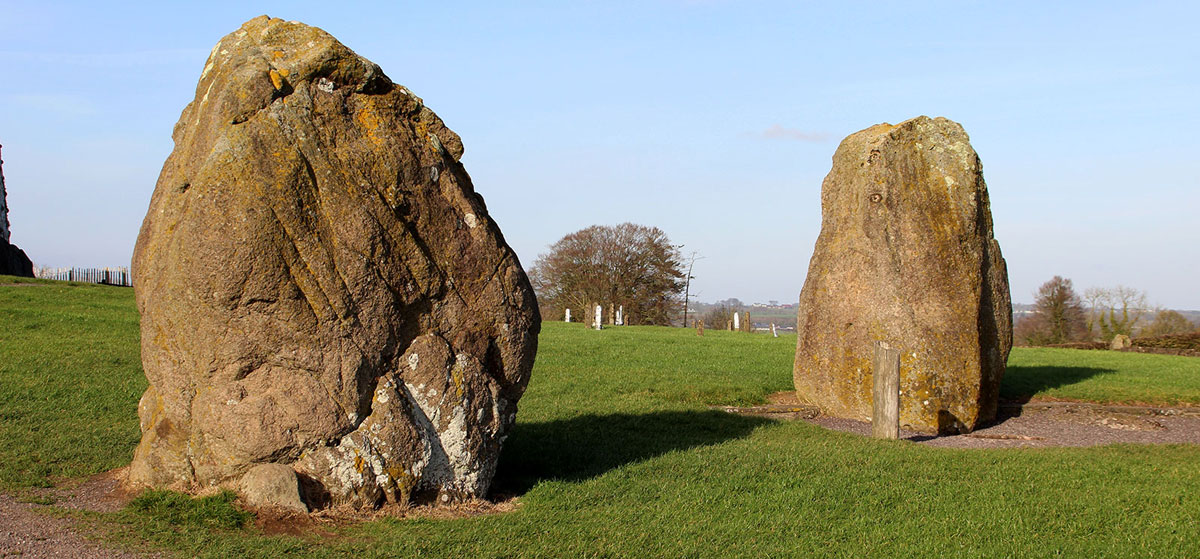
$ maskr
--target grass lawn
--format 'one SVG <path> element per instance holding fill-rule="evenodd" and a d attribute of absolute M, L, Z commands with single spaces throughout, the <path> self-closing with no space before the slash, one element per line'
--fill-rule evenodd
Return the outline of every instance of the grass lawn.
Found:
<path fill-rule="evenodd" d="M 1013 348 L 1001 389 L 1001 398 L 1024 399 L 1031 397 L 1116 403 L 1200 406 L 1200 358 L 1112 351 L 1045 348 Z"/>
<path fill-rule="evenodd" d="M 384 520 L 339 528 L 330 539 L 268 536 L 237 526 L 242 518 L 225 495 L 196 501 L 168 493 L 150 493 L 122 513 L 91 516 L 103 530 L 123 540 L 148 542 L 189 556 L 404 557 L 573 557 L 952 556 L 1200 557 L 1200 447 L 1190 445 L 990 450 L 939 449 L 827 431 L 803 422 L 781 422 L 709 411 L 707 403 L 758 403 L 770 392 L 788 389 L 795 338 L 710 331 L 702 338 L 685 329 L 625 327 L 592 332 L 577 324 L 544 323 L 536 368 L 497 472 L 496 489 L 520 495 L 521 508 L 512 513 L 458 520 Z M 137 319 L 130 289 L 52 284 L 0 287 L 0 488 L 10 491 L 109 469 L 128 462 L 137 439 L 136 402 L 145 383 L 137 363 Z M 1200 404 L 1200 358 L 1021 348 L 1013 351 L 1003 395 Z"/>

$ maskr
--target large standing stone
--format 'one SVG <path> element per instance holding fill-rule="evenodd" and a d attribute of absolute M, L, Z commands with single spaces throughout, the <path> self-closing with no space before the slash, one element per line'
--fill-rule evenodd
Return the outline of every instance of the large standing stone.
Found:
<path fill-rule="evenodd" d="M 0 274 L 30 277 L 34 276 L 32 263 L 24 251 L 15 245 L 11 244 L 10 237 L 10 224 L 8 218 L 7 194 L 4 182 L 2 167 L 3 160 L 0 158 Z"/>
<path fill-rule="evenodd" d="M 257 464 L 279 463 L 293 467 L 310 505 L 331 501 L 369 508 L 385 501 L 454 500 L 485 495 L 534 361 L 540 320 L 530 283 L 461 164 L 462 142 L 420 99 L 321 29 L 262 16 L 248 22 L 214 46 L 191 102 L 174 128 L 175 149 L 164 164 L 135 248 L 133 273 L 142 330 L 142 360 L 150 385 L 138 406 L 143 435 L 129 472 L 132 485 L 237 486 L 240 477 Z"/>
<path fill-rule="evenodd" d="M 867 420 L 872 414 L 872 343 L 882 341 L 901 351 L 901 423 L 922 431 L 957 432 L 971 430 L 995 416 L 1000 381 L 1011 345 L 1011 309 L 1006 267 L 993 233 L 988 197 L 979 159 L 961 126 L 944 118 L 917 117 L 894 126 L 882 123 L 846 137 L 834 155 L 832 169 L 822 184 L 822 226 L 799 302 L 794 380 L 800 400 L 817 405 L 828 415 Z"/>

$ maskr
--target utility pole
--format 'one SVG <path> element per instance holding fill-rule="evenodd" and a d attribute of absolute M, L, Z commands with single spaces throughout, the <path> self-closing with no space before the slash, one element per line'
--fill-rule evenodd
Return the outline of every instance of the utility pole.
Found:
<path fill-rule="evenodd" d="M 692 274 L 694 264 L 697 259 L 702 259 L 705 257 L 697 257 L 697 253 L 693 251 L 690 256 L 688 272 L 687 271 L 685 282 L 685 292 L 683 318 L 683 327 L 687 329 L 688 325 L 687 318 L 688 320 L 690 285 L 690 280 L 695 278 Z"/>

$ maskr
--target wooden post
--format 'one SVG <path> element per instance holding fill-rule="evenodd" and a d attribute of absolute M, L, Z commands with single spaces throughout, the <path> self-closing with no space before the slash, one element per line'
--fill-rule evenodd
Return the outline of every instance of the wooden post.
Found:
<path fill-rule="evenodd" d="M 872 396 L 873 396 L 872 436 L 876 438 L 899 439 L 899 372 L 900 350 L 892 348 L 884 341 L 876 341 L 874 345 L 874 358 Z"/>
<path fill-rule="evenodd" d="M 773 337 L 777 338 L 778 336 L 775 323 L 771 323 L 771 330 Z"/>

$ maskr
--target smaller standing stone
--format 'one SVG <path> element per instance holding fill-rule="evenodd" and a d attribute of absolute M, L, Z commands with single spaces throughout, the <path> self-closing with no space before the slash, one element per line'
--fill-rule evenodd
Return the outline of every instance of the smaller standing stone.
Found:
<path fill-rule="evenodd" d="M 292 467 L 282 464 L 271 463 L 254 466 L 242 478 L 239 485 L 240 493 L 248 504 L 257 508 L 276 508 L 307 515 L 308 509 L 300 498 L 298 477 Z"/>
<path fill-rule="evenodd" d="M 732 330 L 737 331 L 741 330 L 740 319 L 739 314 L 735 311 L 733 315 L 733 321 Z"/>
<path fill-rule="evenodd" d="M 603 310 L 601 305 L 596 305 L 594 312 L 594 321 L 593 326 L 595 330 L 602 330 L 602 316 Z"/>
<path fill-rule="evenodd" d="M 880 124 L 852 134 L 840 143 L 821 189 L 822 224 L 797 307 L 797 347 L 792 376 L 799 401 L 818 406 L 827 416 L 865 420 L 871 417 L 871 343 L 881 340 L 904 350 L 900 363 L 901 423 L 918 432 L 958 433 L 971 431 L 996 417 L 1000 384 L 1012 342 L 1012 315 L 1006 265 L 994 235 L 989 199 L 981 163 L 961 125 L 943 118 L 916 117 L 896 125 Z"/>
<path fill-rule="evenodd" d="M 697 320 L 696 325 L 697 323 L 697 335 L 699 336 L 703 336 L 704 334 L 704 321 L 702 320 Z"/>
<path fill-rule="evenodd" d="M 1110 345 L 1110 349 L 1115 350 L 1121 350 L 1130 348 L 1132 344 L 1129 336 L 1122 334 L 1118 334 L 1113 339 Z"/>
<path fill-rule="evenodd" d="M 571 312 L 570 308 L 566 308 L 568 309 L 565 309 L 565 322 L 570 323 L 571 321 Z"/>

